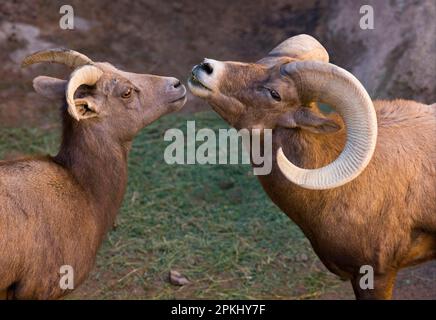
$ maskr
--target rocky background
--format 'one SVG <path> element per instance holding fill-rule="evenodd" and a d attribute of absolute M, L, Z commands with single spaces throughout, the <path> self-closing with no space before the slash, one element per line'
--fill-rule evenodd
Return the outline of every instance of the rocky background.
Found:
<path fill-rule="evenodd" d="M 328 50 L 332 62 L 349 70 L 362 82 L 373 98 L 390 99 L 397 98 L 412 99 L 429 104 L 436 102 L 435 78 L 436 70 L 436 0 L 341 0 L 337 1 L 293 0 L 205 0 L 201 1 L 151 0 L 86 1 L 68 0 L 57 1 L 39 0 L 15 1 L 1 0 L 0 8 L 0 127 L 30 126 L 47 127 L 59 126 L 57 106 L 34 93 L 31 83 L 35 76 L 42 74 L 66 78 L 69 74 L 67 68 L 56 65 L 41 65 L 22 70 L 19 63 L 26 55 L 38 50 L 55 47 L 66 47 L 82 52 L 97 61 L 107 61 L 128 71 L 176 76 L 181 79 L 186 79 L 192 67 L 206 57 L 224 60 L 257 61 L 276 45 L 290 36 L 305 33 L 315 36 Z M 435 262 L 402 272 L 397 282 L 399 298 L 435 298 L 434 283 L 436 266 Z M 75 30 L 63 30 L 59 27 L 60 7 L 65 4 L 71 4 L 75 12 Z M 359 25 L 361 17 L 359 10 L 364 3 L 374 7 L 374 30 L 362 30 Z M 192 112 L 208 109 L 207 104 L 190 95 L 190 100 L 182 112 Z M 334 292 L 320 298 L 353 298 L 350 289 L 344 285 Z"/>
<path fill-rule="evenodd" d="M 2 126 L 30 125 L 45 125 L 57 119 L 51 103 L 37 96 L 30 87 L 32 78 L 42 73 L 66 78 L 67 70 L 58 66 L 39 66 L 23 71 L 19 65 L 24 56 L 37 50 L 53 47 L 68 47 L 84 53 L 98 61 L 107 61 L 131 71 L 171 75 L 185 80 L 192 66 L 205 57 L 227 60 L 256 61 L 281 41 L 296 34 L 307 33 L 316 37 L 327 48 L 332 62 L 349 70 L 360 79 L 373 98 L 391 99 L 395 98 L 414 99 L 424 103 L 436 103 L 435 77 L 436 71 L 436 1 L 429 0 L 354 1 L 350 0 L 330 1 L 299 0 L 237 1 L 232 0 L 176 1 L 147 0 L 93 1 L 7 1 L 0 2 L 0 122 Z M 75 11 L 75 30 L 62 30 L 59 26 L 59 8 L 64 4 L 71 4 Z M 360 17 L 359 8 L 364 4 L 370 4 L 374 9 L 374 30 L 362 30 L 359 26 Z M 197 111 L 208 107 L 192 96 L 184 111 Z"/>

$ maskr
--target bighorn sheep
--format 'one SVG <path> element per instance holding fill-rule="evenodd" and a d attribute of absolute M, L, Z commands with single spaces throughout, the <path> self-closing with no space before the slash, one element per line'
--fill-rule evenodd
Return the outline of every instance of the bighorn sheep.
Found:
<path fill-rule="evenodd" d="M 298 225 L 311 242 L 316 253 L 328 269 L 342 278 L 350 279 L 357 299 L 382 299 L 391 297 L 397 271 L 402 268 L 436 258 L 436 105 L 426 105 L 412 101 L 401 100 L 372 102 L 362 85 L 349 72 L 329 63 L 328 53 L 318 41 L 307 35 L 298 35 L 285 41 L 256 63 L 223 62 L 207 59 L 193 68 L 189 83 L 192 93 L 207 100 L 218 114 L 235 128 L 273 128 L 273 168 L 271 174 L 258 177 L 264 189 L 274 203 Z M 374 290 L 359 286 L 360 269 L 365 264 L 374 268 Z M 342 117 L 336 114 L 328 116 L 321 113 L 316 102 L 324 102 L 335 108 Z"/>
<path fill-rule="evenodd" d="M 108 229 L 112 226 L 126 189 L 127 175 L 127 160 L 132 141 L 142 128 L 166 114 L 180 109 L 186 101 L 186 89 L 178 79 L 151 75 L 129 73 L 117 69 L 109 63 L 98 63 L 75 51 L 54 49 L 35 53 L 24 60 L 23 66 L 44 62 L 60 63 L 75 69 L 68 81 L 42 76 L 35 78 L 33 84 L 36 91 L 46 97 L 62 101 L 63 131 L 60 151 L 55 157 L 45 156 L 0 162 L 0 292 L 9 299 L 53 299 L 61 297 L 71 291 L 60 288 L 60 268 L 65 265 L 71 266 L 74 273 L 74 288 L 83 282 L 93 266 L 97 251 Z"/>

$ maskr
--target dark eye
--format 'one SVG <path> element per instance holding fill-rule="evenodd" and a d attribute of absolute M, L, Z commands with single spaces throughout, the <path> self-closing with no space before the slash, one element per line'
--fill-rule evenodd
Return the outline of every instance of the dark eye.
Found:
<path fill-rule="evenodd" d="M 123 91 L 122 98 L 126 99 L 129 98 L 130 98 L 131 94 L 132 95 L 133 90 L 134 89 L 131 88 L 127 89 L 124 93 Z"/>
<path fill-rule="evenodd" d="M 277 101 L 281 101 L 281 98 L 278 92 L 273 89 L 268 89 L 272 98 Z"/>

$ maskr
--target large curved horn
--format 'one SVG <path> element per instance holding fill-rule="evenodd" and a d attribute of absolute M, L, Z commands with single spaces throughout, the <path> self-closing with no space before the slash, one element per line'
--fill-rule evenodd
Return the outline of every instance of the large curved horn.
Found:
<path fill-rule="evenodd" d="M 43 62 L 58 63 L 66 65 L 72 68 L 76 68 L 87 64 L 91 64 L 94 62 L 86 56 L 76 51 L 61 48 L 59 49 L 52 49 L 39 51 L 28 56 L 24 59 L 22 63 L 22 67 L 26 67 L 33 64 Z"/>
<path fill-rule="evenodd" d="M 328 53 L 324 47 L 317 40 L 311 36 L 306 34 L 299 34 L 301 35 L 294 36 L 286 40 L 281 43 L 276 47 L 264 58 L 257 62 L 268 66 L 276 64 L 278 59 L 285 57 L 303 61 L 304 60 L 314 60 L 324 62 L 329 62 L 329 57 Z"/>
<path fill-rule="evenodd" d="M 85 65 L 75 70 L 71 75 L 66 90 L 66 98 L 68 106 L 68 111 L 71 116 L 78 121 L 81 121 L 76 109 L 74 99 L 74 95 L 77 89 L 82 85 L 88 85 L 92 86 L 98 81 L 103 74 L 103 71 L 96 67 L 91 65 Z"/>
<path fill-rule="evenodd" d="M 340 67 L 330 64 L 313 61 L 305 61 L 285 64 L 280 70 L 293 80 L 302 101 L 317 101 L 325 103 L 335 108 L 344 120 L 347 130 L 347 141 L 344 149 L 340 155 L 335 161 L 324 167 L 316 169 L 303 169 L 296 166 L 287 159 L 281 148 L 278 150 L 277 157 L 278 166 L 284 175 L 292 182 L 305 188 L 318 190 L 334 188 L 343 185 L 357 177 L 365 168 L 371 159 L 375 148 L 377 135 L 377 120 L 372 101 L 365 89 L 353 75 Z"/>

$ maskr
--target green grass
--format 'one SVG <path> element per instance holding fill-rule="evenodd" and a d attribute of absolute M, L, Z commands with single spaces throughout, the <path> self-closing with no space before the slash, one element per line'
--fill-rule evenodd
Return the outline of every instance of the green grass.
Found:
<path fill-rule="evenodd" d="M 226 124 L 213 113 L 205 112 L 192 115 L 174 115 L 166 117 L 144 129 L 134 142 L 129 162 L 129 185 L 118 219 L 118 228 L 110 233 L 99 252 L 96 267 L 87 281 L 69 297 L 77 298 L 114 299 L 118 298 L 147 299 L 200 298 L 235 299 L 268 298 L 304 298 L 317 297 L 328 289 L 334 288 L 339 283 L 320 264 L 302 233 L 267 197 L 248 165 L 167 165 L 163 159 L 164 149 L 170 143 L 162 140 L 166 128 L 179 128 L 185 131 L 186 121 L 196 119 L 196 128 L 227 128 Z M 10 153 L 55 153 L 58 143 L 58 129 L 0 129 L 0 159 Z M 173 269 L 180 272 L 190 280 L 191 284 L 181 287 L 172 286 L 168 281 L 168 272 Z"/>

